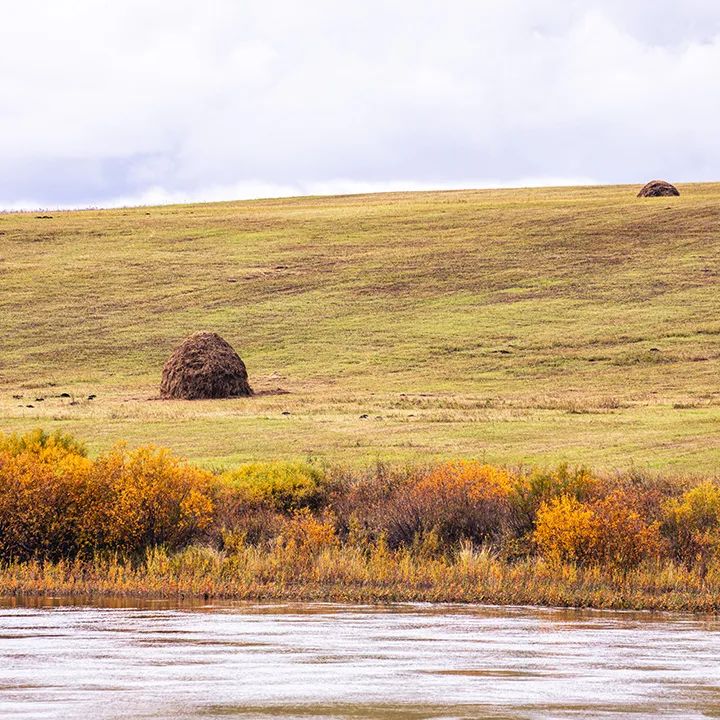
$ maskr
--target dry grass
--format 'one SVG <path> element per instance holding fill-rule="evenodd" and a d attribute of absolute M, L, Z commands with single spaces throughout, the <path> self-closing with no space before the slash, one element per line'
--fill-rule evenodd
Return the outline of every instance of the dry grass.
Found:
<path fill-rule="evenodd" d="M 328 548 L 317 554 L 300 558 L 281 548 L 269 552 L 248 546 L 230 555 L 195 546 L 171 556 L 162 550 L 152 550 L 139 566 L 113 558 L 103 560 L 13 564 L 0 567 L 0 596 L 17 595 L 115 595 L 165 597 L 189 597 L 354 602 L 465 602 L 510 605 L 532 605 L 707 612 L 720 612 L 720 573 L 716 570 L 704 576 L 669 562 L 621 572 L 567 565 L 551 565 L 533 559 L 511 565 L 498 561 L 490 552 L 467 547 L 454 560 L 419 558 L 403 551 L 394 553 L 381 549 L 369 554 L 352 547 Z"/>
<path fill-rule="evenodd" d="M 97 211 L 0 215 L 0 313 L 4 338 L 0 352 L 0 421 L 5 430 L 61 427 L 89 440 L 92 451 L 106 449 L 122 436 L 134 444 L 152 441 L 213 467 L 252 459 L 314 457 L 360 465 L 378 458 L 405 461 L 474 456 L 501 463 L 584 462 L 603 469 L 634 466 L 708 472 L 720 461 L 718 359 L 720 355 L 720 185 L 687 185 L 678 199 L 637 200 L 631 187 L 390 194 Z M 254 399 L 188 403 L 156 401 L 162 363 L 179 340 L 201 327 L 218 331 L 247 362 Z"/>

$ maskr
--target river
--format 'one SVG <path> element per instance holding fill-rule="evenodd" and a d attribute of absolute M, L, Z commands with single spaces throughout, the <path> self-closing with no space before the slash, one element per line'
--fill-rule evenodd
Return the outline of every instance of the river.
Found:
<path fill-rule="evenodd" d="M 38 601 L 0 600 L 0 716 L 10 718 L 81 719 L 138 718 L 383 718 L 417 720 L 424 718 L 693 718 L 720 717 L 720 620 L 680 615 L 482 607 L 411 605 L 385 607 L 244 603 L 182 604 L 109 600 L 94 604 L 59 599 Z"/>

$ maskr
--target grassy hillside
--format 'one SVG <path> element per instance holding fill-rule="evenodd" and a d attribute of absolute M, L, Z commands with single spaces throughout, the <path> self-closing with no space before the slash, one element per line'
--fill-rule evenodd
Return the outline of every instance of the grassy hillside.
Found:
<path fill-rule="evenodd" d="M 637 200 L 634 187 L 419 193 L 279 200 L 116 210 L 0 215 L 0 429 L 62 428 L 88 440 L 92 450 L 106 448 L 122 437 L 132 444 L 153 441 L 211 466 L 253 458 L 317 457 L 356 464 L 377 459 L 418 461 L 437 456 L 476 456 L 497 463 L 577 461 L 603 468 L 638 466 L 686 471 L 714 470 L 720 459 L 720 185 L 681 186 L 681 198 Z M 257 397 L 213 402 L 174 402 L 155 400 L 162 363 L 182 337 L 197 329 L 214 329 L 234 345 L 247 364 Z"/>

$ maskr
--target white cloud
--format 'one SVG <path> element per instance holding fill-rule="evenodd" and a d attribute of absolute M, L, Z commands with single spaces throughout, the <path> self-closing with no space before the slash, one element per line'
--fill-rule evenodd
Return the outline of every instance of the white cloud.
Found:
<path fill-rule="evenodd" d="M 0 35 L 0 159 L 0 207 L 128 204 L 378 189 L 537 184 L 547 179 L 639 182 L 655 175 L 675 180 L 720 179 L 720 142 L 714 127 L 720 110 L 720 5 L 708 1 L 625 0 L 445 0 L 339 3 L 330 0 L 243 2 L 236 0 L 129 0 L 113 4 L 94 0 L 27 0 L 4 9 Z"/>

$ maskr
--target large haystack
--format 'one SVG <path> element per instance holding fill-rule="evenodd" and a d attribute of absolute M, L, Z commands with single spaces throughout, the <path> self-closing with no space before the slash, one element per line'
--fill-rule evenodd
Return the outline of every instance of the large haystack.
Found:
<path fill-rule="evenodd" d="M 242 360 L 228 343 L 216 333 L 200 331 L 191 335 L 178 346 L 164 365 L 160 389 L 162 398 L 187 399 L 209 399 L 251 395 L 252 391 L 248 383 L 247 370 Z"/>
<path fill-rule="evenodd" d="M 637 196 L 641 198 L 646 197 L 662 197 L 679 196 L 680 194 L 676 187 L 667 182 L 660 180 L 653 180 L 645 185 L 641 190 Z"/>

